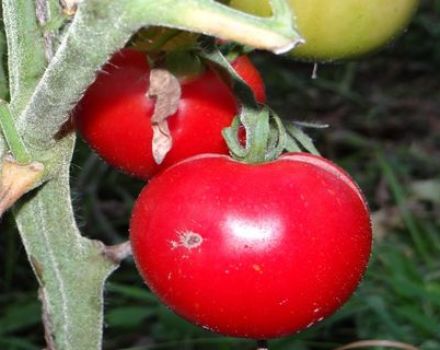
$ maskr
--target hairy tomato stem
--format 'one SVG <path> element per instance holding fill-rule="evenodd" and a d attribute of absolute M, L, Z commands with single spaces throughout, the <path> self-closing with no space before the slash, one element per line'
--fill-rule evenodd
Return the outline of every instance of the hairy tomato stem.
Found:
<path fill-rule="evenodd" d="M 23 142 L 15 126 L 14 121 L 10 112 L 8 104 L 4 101 L 0 100 L 0 127 L 4 137 L 15 160 L 17 162 L 20 164 L 26 164 L 30 163 L 32 159 Z"/>

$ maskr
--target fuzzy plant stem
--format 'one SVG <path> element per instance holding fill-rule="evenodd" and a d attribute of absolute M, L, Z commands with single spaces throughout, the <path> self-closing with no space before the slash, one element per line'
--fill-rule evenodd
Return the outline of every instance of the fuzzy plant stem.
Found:
<path fill-rule="evenodd" d="M 4 136 L 6 142 L 13 156 L 18 163 L 22 164 L 26 164 L 31 161 L 31 157 L 26 148 L 22 140 L 15 127 L 14 121 L 10 112 L 8 105 L 5 101 L 0 100 L 0 129 Z"/>
<path fill-rule="evenodd" d="M 18 217 L 17 223 L 32 266 L 40 286 L 40 297 L 43 307 L 43 318 L 46 334 L 45 338 L 49 349 L 102 349 L 103 299 L 103 289 L 105 281 L 117 265 L 105 256 L 103 243 L 83 238 L 78 230 L 72 213 L 71 200 L 69 190 L 69 179 L 68 170 L 66 166 L 58 177 L 50 181 L 23 200 L 15 208 L 14 213 Z"/>
<path fill-rule="evenodd" d="M 260 18 L 241 13 L 213 0 L 85 0 L 80 2 L 72 22 L 61 37 L 59 28 L 52 28 L 60 19 L 62 12 L 59 0 L 2 0 L 3 20 L 7 42 L 10 104 L 2 110 L 5 114 L 1 144 L 7 139 L 11 150 L 19 148 L 13 138 L 22 139 L 22 145 L 32 160 L 43 164 L 45 173 L 41 180 L 42 185 L 26 195 L 16 204 L 13 211 L 28 257 L 39 283 L 47 345 L 50 350 L 96 350 L 102 348 L 103 306 L 103 290 L 106 279 L 117 266 L 120 254 L 110 250 L 101 243 L 81 236 L 74 218 L 69 187 L 69 168 L 75 138 L 73 134 L 60 138 L 55 136 L 68 118 L 71 109 L 94 78 L 96 73 L 114 51 L 120 49 L 138 28 L 159 25 L 202 33 L 279 53 L 286 51 L 302 41 L 295 29 L 285 0 L 272 0 L 274 16 L 270 18 Z M 4 156 L 6 149 L 2 145 L 0 159 Z M 20 152 L 14 151 L 21 159 Z"/>

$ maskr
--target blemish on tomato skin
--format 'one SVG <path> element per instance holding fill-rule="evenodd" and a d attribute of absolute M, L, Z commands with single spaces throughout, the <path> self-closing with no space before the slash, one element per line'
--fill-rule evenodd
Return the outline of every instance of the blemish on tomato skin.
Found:
<path fill-rule="evenodd" d="M 203 242 L 203 239 L 201 235 L 197 233 L 193 232 L 189 232 L 182 235 L 182 243 L 186 248 L 191 249 L 199 247 Z"/>
<path fill-rule="evenodd" d="M 200 247 L 203 242 L 203 237 L 198 233 L 191 231 L 179 231 L 178 233 L 177 231 L 178 237 L 178 241 L 172 240 L 174 241 L 170 241 L 171 249 L 173 250 L 179 247 L 183 247 L 189 249 L 189 250 Z"/>
<path fill-rule="evenodd" d="M 260 265 L 256 264 L 255 264 L 253 265 L 252 266 L 252 267 L 255 271 L 259 273 L 263 273 L 262 267 Z"/>

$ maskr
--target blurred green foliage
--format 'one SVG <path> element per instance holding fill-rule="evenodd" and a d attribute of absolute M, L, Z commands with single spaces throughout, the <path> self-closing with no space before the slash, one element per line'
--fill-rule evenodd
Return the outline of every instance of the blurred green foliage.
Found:
<path fill-rule="evenodd" d="M 427 0 L 405 35 L 385 50 L 361 61 L 319 66 L 317 79 L 312 79 L 313 65 L 294 62 L 284 58 L 258 52 L 253 57 L 266 79 L 270 104 L 285 117 L 310 122 L 329 123 L 330 129 L 311 132 L 321 152 L 348 170 L 363 188 L 372 209 L 375 233 L 374 253 L 368 272 L 355 296 L 333 317 L 298 335 L 270 342 L 270 350 L 293 349 L 297 350 L 330 349 L 358 339 L 387 339 L 410 343 L 426 350 L 440 350 L 440 44 L 440 0 Z M 106 293 L 105 349 L 137 349 L 204 350 L 255 349 L 252 341 L 220 337 L 188 324 L 162 306 L 143 284 L 131 261 L 127 261 L 110 279 Z M 72 167 L 72 188 L 77 216 L 84 234 L 112 244 L 127 239 L 128 220 L 133 203 L 143 184 L 111 169 L 79 141 Z M 11 218 L 8 214 L 0 224 L 0 349 L 40 349 L 43 345 L 43 333 L 36 284 Z M 0 35 L 0 56 L 4 44 Z"/>

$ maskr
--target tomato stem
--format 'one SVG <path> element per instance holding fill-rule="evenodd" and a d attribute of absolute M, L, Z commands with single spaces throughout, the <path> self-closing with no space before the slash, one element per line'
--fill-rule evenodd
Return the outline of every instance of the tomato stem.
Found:
<path fill-rule="evenodd" d="M 209 61 L 215 64 L 225 70 L 232 80 L 233 86 L 234 91 L 236 95 L 240 102 L 254 109 L 258 109 L 258 104 L 256 101 L 253 91 L 235 70 L 231 65 L 227 59 L 218 48 L 212 38 L 204 37 L 201 40 L 201 45 L 204 49 L 200 54 L 200 56 Z"/>
<path fill-rule="evenodd" d="M 20 164 L 27 164 L 31 162 L 31 157 L 28 152 L 15 126 L 14 121 L 10 112 L 8 104 L 4 101 L 0 99 L 0 126 L 2 131 L 10 150 L 16 161 Z"/>
<path fill-rule="evenodd" d="M 206 49 L 201 54 L 202 57 L 216 64 L 225 70 L 231 78 L 234 92 L 241 105 L 241 110 L 238 118 L 235 118 L 231 126 L 223 130 L 223 135 L 230 150 L 232 155 L 235 159 L 249 163 L 256 163 L 274 160 L 280 156 L 284 150 L 292 150 L 292 145 L 296 145 L 294 138 L 284 125 L 283 121 L 273 110 L 266 106 L 262 106 L 258 104 L 252 90 L 246 83 L 237 73 L 217 47 L 216 47 L 211 39 L 206 39 L 202 46 Z M 245 128 L 246 142 L 244 147 L 240 139 L 240 123 Z M 303 136 L 298 130 L 297 134 Z M 304 136 L 305 141 L 308 136 Z"/>
<path fill-rule="evenodd" d="M 270 116 L 268 108 L 261 108 L 257 102 L 252 90 L 246 83 L 237 73 L 217 47 L 214 44 L 211 39 L 207 39 L 203 46 L 207 48 L 201 53 L 202 57 L 216 64 L 225 70 L 231 77 L 235 94 L 240 103 L 241 107 L 239 118 L 234 119 L 231 127 L 225 129 L 223 133 L 226 141 L 233 157 L 239 160 L 251 163 L 263 162 L 267 160 L 268 150 L 268 142 L 271 133 L 270 124 Z M 244 148 L 240 142 L 239 127 L 241 123 L 243 125 L 246 133 L 246 144 Z"/>

